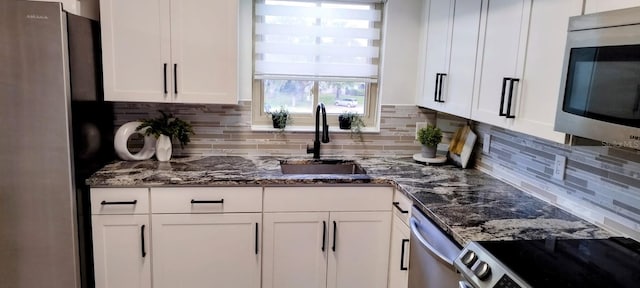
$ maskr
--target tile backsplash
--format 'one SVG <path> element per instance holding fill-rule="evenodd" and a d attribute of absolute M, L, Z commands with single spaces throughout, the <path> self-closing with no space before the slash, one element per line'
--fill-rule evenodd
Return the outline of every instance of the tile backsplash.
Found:
<path fill-rule="evenodd" d="M 192 136 L 192 141 L 182 149 L 174 143 L 174 155 L 267 155 L 284 156 L 293 155 L 306 156 L 307 144 L 312 145 L 314 134 L 310 132 L 291 132 L 251 131 L 251 101 L 242 101 L 237 105 L 168 104 L 150 103 L 128 103 L 120 102 L 114 104 L 115 116 L 114 125 L 116 129 L 126 122 L 160 116 L 158 110 L 162 110 L 191 123 L 194 127 L 196 135 Z M 380 129 L 380 133 L 363 133 L 362 140 L 348 133 L 330 133 L 331 143 L 322 144 L 322 155 L 393 156 L 409 156 L 420 151 L 420 144 L 415 141 L 416 122 L 424 122 L 435 123 L 435 112 L 410 105 L 382 105 Z"/>
<path fill-rule="evenodd" d="M 475 123 L 475 129 L 479 136 L 479 141 L 483 141 L 484 135 L 491 134 L 490 149 L 488 154 L 482 153 L 482 144 L 476 146 L 476 167 L 546 201 L 554 204 L 572 213 L 611 230 L 625 234 L 640 240 L 640 152 L 604 146 L 571 146 L 554 143 L 546 140 L 481 123 Z M 561 155 L 567 157 L 564 180 L 553 179 L 553 170 L 555 155 Z"/>

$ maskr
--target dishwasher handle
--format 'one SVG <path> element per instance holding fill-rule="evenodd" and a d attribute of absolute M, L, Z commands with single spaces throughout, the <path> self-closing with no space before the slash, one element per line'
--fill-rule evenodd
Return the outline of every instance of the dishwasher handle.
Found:
<path fill-rule="evenodd" d="M 442 253 L 436 249 L 424 238 L 420 232 L 419 223 L 414 217 L 410 218 L 410 227 L 411 233 L 415 235 L 415 237 L 419 240 L 420 244 L 430 251 L 442 261 L 452 266 L 453 266 L 453 260 L 449 259 Z"/>

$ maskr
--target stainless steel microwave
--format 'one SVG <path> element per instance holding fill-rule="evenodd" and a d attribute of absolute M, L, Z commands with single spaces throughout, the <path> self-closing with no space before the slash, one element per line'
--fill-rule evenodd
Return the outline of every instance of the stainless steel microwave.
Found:
<path fill-rule="evenodd" d="M 569 27 L 558 106 L 554 130 L 582 137 L 601 141 L 605 144 L 640 149 L 640 7 L 571 17 Z"/>

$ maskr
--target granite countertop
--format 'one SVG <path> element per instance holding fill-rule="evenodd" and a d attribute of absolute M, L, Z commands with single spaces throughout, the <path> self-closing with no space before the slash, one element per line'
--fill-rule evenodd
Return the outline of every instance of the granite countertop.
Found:
<path fill-rule="evenodd" d="M 211 156 L 173 159 L 170 163 L 151 160 L 136 162 L 119 161 L 105 166 L 86 181 L 91 187 L 150 187 L 172 185 L 207 186 L 220 185 L 340 184 L 375 184 L 392 185 L 413 199 L 415 205 L 460 244 L 465 245 L 468 241 L 527 239 L 543 239 L 550 235 L 562 238 L 606 238 L 612 236 L 604 230 L 475 169 L 461 169 L 450 165 L 428 166 L 416 163 L 410 158 L 351 158 L 367 170 L 367 175 L 283 175 L 280 170 L 280 157 Z M 311 161 L 308 159 L 293 158 L 285 161 L 290 162 Z"/>

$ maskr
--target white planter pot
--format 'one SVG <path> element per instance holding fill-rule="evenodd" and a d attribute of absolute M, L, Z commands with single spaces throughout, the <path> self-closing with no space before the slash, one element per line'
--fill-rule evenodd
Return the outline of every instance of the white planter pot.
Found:
<path fill-rule="evenodd" d="M 164 135 L 160 135 L 157 140 L 156 145 L 156 156 L 159 161 L 168 161 L 171 159 L 172 149 L 171 139 L 168 136 Z"/>

